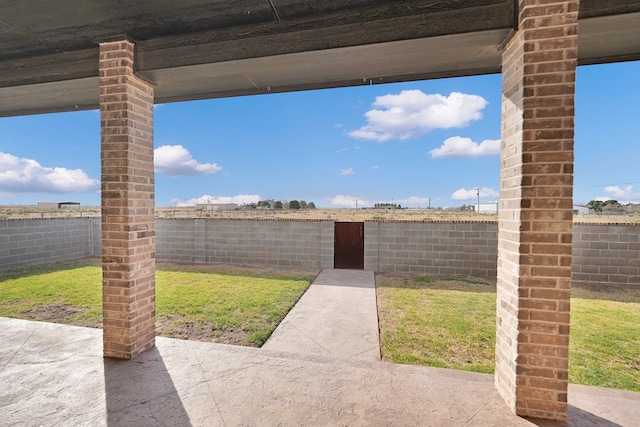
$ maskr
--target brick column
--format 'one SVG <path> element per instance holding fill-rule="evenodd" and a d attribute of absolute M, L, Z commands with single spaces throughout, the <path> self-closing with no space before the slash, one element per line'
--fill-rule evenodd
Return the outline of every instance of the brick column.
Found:
<path fill-rule="evenodd" d="M 568 360 L 572 227 L 574 100 L 579 0 L 556 1 L 542 0 L 519 0 L 519 29 L 507 45 L 503 54 L 503 87 L 498 262 L 496 369 L 495 381 L 497 390 L 517 415 L 565 421 L 567 413 Z"/>
<path fill-rule="evenodd" d="M 104 356 L 127 359 L 132 358 L 155 344 L 155 231 L 154 208 L 153 129 L 153 113 L 154 95 L 152 85 L 134 76 L 134 44 L 128 41 L 100 43 L 99 76 L 101 120 L 102 210 L 103 327 L 103 344 Z"/>

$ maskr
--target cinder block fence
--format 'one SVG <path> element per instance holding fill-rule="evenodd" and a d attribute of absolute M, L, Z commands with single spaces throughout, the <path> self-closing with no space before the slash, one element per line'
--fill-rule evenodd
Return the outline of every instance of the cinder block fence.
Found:
<path fill-rule="evenodd" d="M 621 224 L 581 224 L 574 226 L 572 251 L 573 255 L 572 274 L 572 284 L 603 284 L 640 286 L 640 224 L 629 225 Z"/>
<path fill-rule="evenodd" d="M 161 261 L 313 268 L 333 268 L 334 222 L 326 220 L 159 219 L 156 223 L 156 258 Z M 489 221 L 426 222 L 388 221 L 366 221 L 364 229 L 364 265 L 366 270 L 423 274 L 496 278 L 497 223 Z M 10 269 L 101 256 L 101 223 L 99 218 L 72 218 L 68 219 L 25 219 L 0 221 L 0 270 Z M 625 286 L 640 286 L 640 224 L 600 224 L 578 223 L 573 227 L 573 250 L 572 283 L 577 284 L 607 284 Z"/>
<path fill-rule="evenodd" d="M 270 265 L 283 267 L 326 268 L 333 268 L 333 221 L 249 220 L 165 219 L 156 221 L 156 256 L 158 260 L 204 263 L 215 263 L 249 265 Z"/>
<path fill-rule="evenodd" d="M 416 222 L 373 221 L 365 223 L 365 269 L 377 271 L 456 276 L 471 276 L 495 278 L 496 274 L 497 244 L 497 224 L 493 222 L 471 222 L 467 221 L 449 222 Z"/>
<path fill-rule="evenodd" d="M 42 219 L 0 220 L 0 270 L 54 263 L 94 256 L 98 256 L 101 252 L 101 235 L 100 220 L 96 218 L 75 218 L 71 219 Z"/>

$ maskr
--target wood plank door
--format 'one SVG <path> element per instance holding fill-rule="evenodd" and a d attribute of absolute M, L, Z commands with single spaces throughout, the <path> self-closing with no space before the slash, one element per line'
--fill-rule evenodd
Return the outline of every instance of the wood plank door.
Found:
<path fill-rule="evenodd" d="M 334 245 L 334 268 L 339 269 L 364 269 L 364 222 L 335 222 Z"/>

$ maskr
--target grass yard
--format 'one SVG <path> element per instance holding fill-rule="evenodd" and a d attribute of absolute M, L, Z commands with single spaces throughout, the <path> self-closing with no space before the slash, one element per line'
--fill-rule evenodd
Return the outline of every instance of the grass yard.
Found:
<path fill-rule="evenodd" d="M 422 365 L 488 373 L 494 372 L 495 333 L 495 286 L 486 282 L 448 278 L 418 277 L 399 277 L 391 275 L 379 274 L 376 276 L 381 347 L 383 360 L 396 363 Z"/>
<path fill-rule="evenodd" d="M 317 272 L 301 272 L 214 266 L 178 265 L 158 262 L 156 274 L 156 303 L 157 333 L 162 336 L 253 346 L 261 346 L 279 323 L 308 287 Z M 4 272 L 0 272 L 0 316 L 49 321 L 84 326 L 101 327 L 102 318 L 101 295 L 102 290 L 100 260 L 92 259 L 68 263 Z"/>
<path fill-rule="evenodd" d="M 593 291 L 575 288 L 572 292 L 569 380 L 574 383 L 640 391 L 640 289 L 629 290 Z"/>
<path fill-rule="evenodd" d="M 488 373 L 494 372 L 495 320 L 495 283 L 464 279 L 423 277 L 406 277 L 388 274 L 377 274 L 378 309 L 380 321 L 382 356 L 388 362 L 441 367 Z M 569 379 L 571 383 L 640 391 L 640 289 L 622 291 L 611 289 L 596 292 L 577 288 L 572 291 L 572 306 Z"/>

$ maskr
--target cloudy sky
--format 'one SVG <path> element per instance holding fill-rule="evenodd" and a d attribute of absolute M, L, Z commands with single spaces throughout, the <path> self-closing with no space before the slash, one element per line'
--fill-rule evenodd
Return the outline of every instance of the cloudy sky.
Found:
<path fill-rule="evenodd" d="M 246 97 L 157 105 L 155 109 L 155 131 L 156 205 L 163 206 L 194 204 L 201 201 L 249 203 L 263 199 L 306 200 L 324 207 L 360 207 L 382 202 L 392 202 L 411 207 L 448 207 L 475 203 L 479 187 L 481 201 L 497 201 L 499 185 L 500 75 L 484 76 Z M 35 204 L 39 201 L 77 201 L 85 205 L 100 205 L 99 111 L 87 111 L 0 119 L 0 204 Z M 577 75 L 574 198 L 575 203 L 612 198 L 622 202 L 640 203 L 640 83 L 640 61 L 622 64 L 580 67 Z"/>

